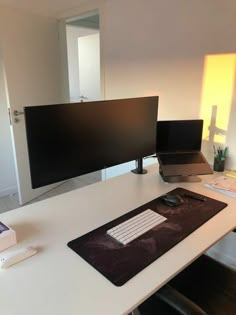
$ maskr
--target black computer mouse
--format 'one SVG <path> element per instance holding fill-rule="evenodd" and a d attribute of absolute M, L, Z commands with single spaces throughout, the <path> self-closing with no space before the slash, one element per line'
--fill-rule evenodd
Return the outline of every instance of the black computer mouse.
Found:
<path fill-rule="evenodd" d="M 166 195 L 162 195 L 160 198 L 165 204 L 172 207 L 177 206 L 178 206 L 184 203 L 184 201 L 180 195 L 176 194 L 164 194 Z"/>

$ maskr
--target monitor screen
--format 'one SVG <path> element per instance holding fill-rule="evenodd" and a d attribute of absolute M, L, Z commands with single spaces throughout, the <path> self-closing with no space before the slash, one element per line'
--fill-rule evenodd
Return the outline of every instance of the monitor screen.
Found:
<path fill-rule="evenodd" d="M 36 188 L 112 166 L 147 156 L 153 154 L 156 148 L 156 124 L 157 118 L 158 96 L 146 97 L 129 99 L 111 100 L 65 104 L 37 106 L 33 106 L 25 107 L 25 119 L 32 188 Z"/>
<path fill-rule="evenodd" d="M 202 138 L 203 120 L 198 119 L 196 120 L 182 120 L 160 121 L 157 122 L 157 143 L 156 152 L 166 152 L 189 151 L 200 151 L 201 147 Z"/>

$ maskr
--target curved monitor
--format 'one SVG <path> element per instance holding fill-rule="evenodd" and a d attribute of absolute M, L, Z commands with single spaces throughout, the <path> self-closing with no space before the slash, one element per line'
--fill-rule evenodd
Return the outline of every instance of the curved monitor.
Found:
<path fill-rule="evenodd" d="M 32 188 L 36 188 L 112 166 L 147 156 L 155 152 L 156 138 L 156 126 L 157 118 L 158 96 L 128 99 L 110 100 L 78 103 L 24 107 L 25 118 Z"/>

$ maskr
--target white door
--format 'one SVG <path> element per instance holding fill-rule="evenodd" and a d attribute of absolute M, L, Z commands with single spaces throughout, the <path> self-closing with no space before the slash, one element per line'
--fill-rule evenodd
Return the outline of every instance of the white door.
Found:
<path fill-rule="evenodd" d="M 87 101 L 99 100 L 101 96 L 100 91 L 100 37 L 98 33 L 77 38 L 78 40 L 78 61 L 79 73 L 79 77 L 80 99 Z"/>
<path fill-rule="evenodd" d="M 31 182 L 24 117 L 23 110 L 24 106 L 29 106 L 62 103 L 61 91 L 60 70 L 60 47 L 58 39 L 58 23 L 56 19 L 47 19 L 43 17 L 27 15 L 21 16 L 21 12 L 14 12 L 14 18 L 7 10 L 1 18 L 0 24 L 8 25 L 10 20 L 14 20 L 14 26 L 10 27 L 4 27 L 1 36 L 1 48 L 5 79 L 5 84 L 8 98 L 6 106 L 10 107 L 12 124 L 11 130 L 18 189 L 20 204 L 24 204 L 42 194 L 56 185 L 52 185 L 37 189 L 31 189 Z M 18 111 L 19 115 L 15 116 L 13 111 Z"/>

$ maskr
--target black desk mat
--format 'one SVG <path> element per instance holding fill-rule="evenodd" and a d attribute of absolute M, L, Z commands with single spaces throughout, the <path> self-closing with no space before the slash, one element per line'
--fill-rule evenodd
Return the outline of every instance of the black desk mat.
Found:
<path fill-rule="evenodd" d="M 115 285 L 120 286 L 122 285 L 162 255 L 215 215 L 228 205 L 217 200 L 204 196 L 206 201 L 201 201 L 183 197 L 184 203 L 176 207 L 170 207 L 164 204 L 159 197 L 106 224 L 80 237 L 69 242 L 67 245 Z M 107 230 L 132 217 L 147 209 L 151 209 L 168 218 L 167 220 L 138 238 L 127 245 L 122 245 L 106 234 Z M 186 193 L 198 196 L 202 196 L 188 190 L 180 188 L 176 188 L 169 193 L 178 194 L 182 196 Z"/>

